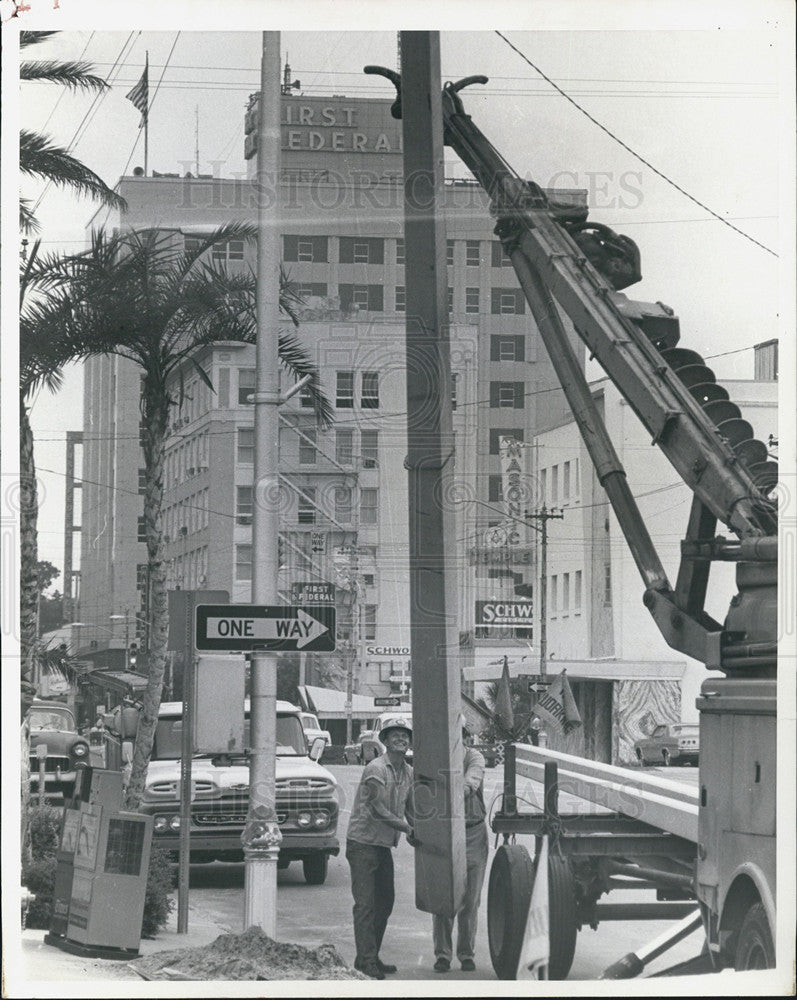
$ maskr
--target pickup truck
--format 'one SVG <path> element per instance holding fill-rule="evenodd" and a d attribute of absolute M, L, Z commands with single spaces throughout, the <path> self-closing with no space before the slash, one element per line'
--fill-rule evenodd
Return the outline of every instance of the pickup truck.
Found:
<path fill-rule="evenodd" d="M 335 777 L 310 756 L 299 709 L 286 702 L 277 701 L 276 813 L 282 834 L 278 868 L 286 868 L 293 860 L 301 860 L 306 883 L 321 884 L 326 880 L 329 856 L 340 853 L 336 834 L 339 810 L 339 789 Z M 243 860 L 241 837 L 248 811 L 249 762 L 246 756 L 197 754 L 192 758 L 191 863 Z M 179 850 L 180 813 L 179 792 L 182 720 L 182 702 L 162 703 L 140 811 L 154 817 L 154 843 L 170 850 L 176 861 Z M 248 743 L 249 713 L 247 707 L 244 744 Z"/>

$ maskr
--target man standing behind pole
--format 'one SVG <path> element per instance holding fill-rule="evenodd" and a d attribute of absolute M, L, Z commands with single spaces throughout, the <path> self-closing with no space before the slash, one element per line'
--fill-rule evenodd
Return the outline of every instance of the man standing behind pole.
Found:
<path fill-rule="evenodd" d="M 467 881 L 465 895 L 462 906 L 457 914 L 457 955 L 463 971 L 475 971 L 474 956 L 479 903 L 488 859 L 488 836 L 483 791 L 485 760 L 480 752 L 466 744 L 463 757 L 464 771 Z M 452 941 L 453 917 L 433 914 L 433 942 L 436 960 L 434 967 L 436 972 L 449 972 L 452 955 Z M 464 718 L 459 716 L 464 741 L 469 737 Z"/>
<path fill-rule="evenodd" d="M 398 843 L 401 831 L 410 836 L 413 831 L 405 818 L 405 809 L 412 785 L 412 769 L 404 760 L 412 741 L 412 723 L 405 715 L 391 715 L 384 718 L 378 737 L 386 748 L 386 754 L 379 756 L 365 767 L 352 806 L 347 835 L 346 856 L 351 869 L 354 929 L 356 949 L 354 968 L 375 979 L 384 979 L 386 973 L 396 973 L 396 967 L 382 962 L 379 958 L 379 951 L 394 901 L 394 875 L 392 850 Z"/>

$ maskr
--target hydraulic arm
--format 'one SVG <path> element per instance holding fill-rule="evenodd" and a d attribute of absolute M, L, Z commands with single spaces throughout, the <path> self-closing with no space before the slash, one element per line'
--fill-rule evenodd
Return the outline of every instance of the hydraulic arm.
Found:
<path fill-rule="evenodd" d="M 487 83 L 487 77 L 473 76 L 443 87 L 442 104 L 445 138 L 488 193 L 498 235 L 518 277 L 599 478 L 609 498 L 646 587 L 644 601 L 669 644 L 714 668 L 741 669 L 746 661 L 774 669 L 776 648 L 771 624 L 776 553 L 777 509 L 770 495 L 779 477 L 777 465 L 699 354 L 677 347 L 680 336 L 678 320 L 666 305 L 630 301 L 620 290 L 641 279 L 639 250 L 631 240 L 587 219 L 587 210 L 552 203 L 536 183 L 520 179 L 465 112 L 458 92 L 471 83 Z M 565 329 L 561 311 L 569 317 L 578 335 L 632 408 L 694 497 L 681 568 L 674 590 L 667 579 Z M 703 611 L 709 560 L 718 558 L 744 560 L 754 551 L 756 571 L 751 573 L 749 562 L 739 566 L 739 589 L 767 590 L 768 598 L 747 598 L 744 613 L 730 616 L 725 629 Z M 398 89 L 393 116 L 401 118 L 401 80 L 393 70 L 370 66 L 364 71 L 388 77 Z M 741 540 L 731 545 L 714 536 L 717 520 L 725 524 Z M 759 627 L 746 627 L 757 618 Z"/>

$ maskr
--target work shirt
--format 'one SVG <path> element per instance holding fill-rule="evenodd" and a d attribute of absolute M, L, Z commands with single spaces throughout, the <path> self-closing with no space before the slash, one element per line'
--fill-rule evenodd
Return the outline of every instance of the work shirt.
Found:
<path fill-rule="evenodd" d="M 482 792 L 485 768 L 485 758 L 477 749 L 465 746 L 463 755 L 465 802 L 465 816 L 466 828 L 477 827 L 484 822 L 485 812 Z"/>
<path fill-rule="evenodd" d="M 367 782 L 375 782 L 387 788 L 386 800 L 389 810 L 398 818 L 404 818 L 406 805 L 412 784 L 412 768 L 403 760 L 397 768 L 392 765 L 386 753 L 376 758 L 365 767 L 353 802 L 346 839 L 365 844 L 379 846 L 395 847 L 399 841 L 400 831 L 389 825 L 374 812 L 369 801 L 369 792 L 366 786 Z"/>

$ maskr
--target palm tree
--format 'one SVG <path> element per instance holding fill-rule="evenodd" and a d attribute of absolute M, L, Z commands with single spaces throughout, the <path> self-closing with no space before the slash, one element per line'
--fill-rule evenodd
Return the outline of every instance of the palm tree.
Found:
<path fill-rule="evenodd" d="M 126 806 L 136 809 L 143 789 L 161 697 L 166 657 L 168 610 L 162 527 L 163 470 L 170 406 L 181 402 L 184 367 L 189 365 L 212 390 L 210 379 L 195 359 L 197 350 L 226 339 L 254 343 L 256 336 L 255 298 L 256 280 L 252 273 L 234 273 L 206 259 L 208 250 L 231 239 L 255 238 L 255 227 L 232 222 L 193 244 L 191 250 L 183 251 L 182 238 L 162 229 L 112 234 L 94 232 L 89 250 L 56 261 L 48 274 L 57 284 L 49 306 L 42 306 L 37 316 L 39 330 L 60 339 L 73 358 L 113 354 L 134 361 L 141 367 L 141 417 L 145 475 L 144 516 L 150 586 L 148 684 L 144 695 Z M 278 349 L 283 366 L 297 379 L 310 375 L 309 389 L 320 425 L 331 425 L 333 410 L 321 391 L 317 370 L 293 333 L 281 332 Z M 281 283 L 280 307 L 297 325 L 296 306 L 300 303 L 283 272 Z"/>
<path fill-rule="evenodd" d="M 105 205 L 124 209 L 125 201 L 97 175 L 62 147 L 55 144 L 50 137 L 24 128 L 20 132 L 20 171 L 25 175 L 39 177 L 58 186 L 67 187 L 79 194 L 95 198 Z M 83 62 L 43 60 L 34 60 L 20 63 L 20 80 L 26 82 L 45 82 L 56 83 L 69 89 L 100 92 L 108 88 L 107 82 L 92 72 L 92 66 Z M 39 229 L 28 200 L 20 199 L 20 228 L 28 233 Z M 20 48 L 26 48 L 41 43 L 57 32 L 49 31 L 22 31 L 20 35 Z"/>
<path fill-rule="evenodd" d="M 498 740 L 516 740 L 525 735 L 528 730 L 534 714 L 530 696 L 526 689 L 527 685 L 525 681 L 520 678 L 511 678 L 510 683 L 511 700 L 515 723 L 511 731 L 506 730 L 495 713 L 497 703 L 500 681 L 489 682 L 485 687 L 483 696 L 476 699 L 477 704 L 493 716 L 487 730 L 491 738 Z"/>

